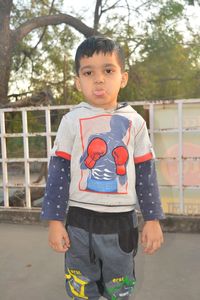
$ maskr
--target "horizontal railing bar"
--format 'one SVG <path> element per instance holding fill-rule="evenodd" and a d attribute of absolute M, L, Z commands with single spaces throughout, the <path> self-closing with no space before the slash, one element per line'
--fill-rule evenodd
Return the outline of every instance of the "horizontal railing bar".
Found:
<path fill-rule="evenodd" d="M 166 133 L 170 134 L 171 133 L 177 133 L 179 132 L 178 129 L 155 129 L 154 131 L 153 129 L 153 133 Z M 22 133 L 8 133 L 4 134 L 0 134 L 0 137 L 13 138 L 20 137 L 24 137 L 24 134 Z M 29 133 L 25 136 L 30 137 L 36 137 L 41 136 L 46 137 L 47 135 L 47 133 L 43 132 L 37 132 L 33 133 Z M 193 129 L 187 128 L 189 129 L 185 129 L 181 132 L 186 133 L 200 133 L 200 129 Z M 52 132 L 51 131 L 50 136 L 56 136 L 56 132 Z"/>
<path fill-rule="evenodd" d="M 61 105 L 57 106 L 42 106 L 38 107 L 32 106 L 27 107 L 13 108 L 5 108 L 1 109 L 2 111 L 7 112 L 25 111 L 45 111 L 47 109 L 52 110 L 56 110 L 71 109 L 75 106 L 73 105 Z"/>
<path fill-rule="evenodd" d="M 177 133 L 179 132 L 178 129 L 155 129 L 154 128 L 153 133 Z M 183 129 L 182 132 L 185 133 L 192 133 L 190 132 L 195 133 L 200 133 L 200 128 L 196 129 L 189 128 L 187 129 Z"/>
<path fill-rule="evenodd" d="M 143 101 L 144 100 L 140 101 L 128 101 L 127 103 L 131 105 L 139 106 L 144 105 L 148 105 L 152 104 L 157 105 L 163 105 L 176 104 L 180 103 L 187 104 L 191 104 L 196 103 L 196 104 L 200 103 L 200 99 L 193 98 L 195 99 L 185 99 L 169 100 L 171 99 L 165 100 L 159 100 Z"/>
<path fill-rule="evenodd" d="M 157 161 L 164 160 L 173 161 L 177 160 L 178 162 L 178 157 L 156 157 L 155 160 Z M 192 160 L 197 161 L 195 160 L 200 160 L 200 157 L 196 157 L 192 156 L 194 157 L 182 157 L 183 160 Z"/>
<path fill-rule="evenodd" d="M 13 211 L 20 211 L 18 210 L 22 211 L 23 210 L 28 212 L 39 211 L 39 212 L 41 211 L 41 207 L 37 206 L 39 207 L 33 206 L 30 208 L 19 206 L 14 206 L 16 207 L 10 206 L 6 207 L 4 206 L 0 206 L 0 210 L 9 210 L 9 209 Z"/>
<path fill-rule="evenodd" d="M 170 100 L 160 100 L 142 101 L 128 101 L 127 103 L 133 106 L 140 106 L 147 105 L 147 106 L 151 104 L 158 105 L 165 105 L 182 103 L 185 104 L 191 104 L 196 103 L 196 104 L 200 103 L 200 99 L 186 99 L 172 100 L 168 99 Z M 50 106 L 41 106 L 37 107 L 33 106 L 16 108 L 4 108 L 0 109 L 4 112 L 8 112 L 23 111 L 35 111 L 39 110 L 42 111 L 47 109 L 52 110 L 53 110 L 72 109 L 75 105 L 64 105 L 52 106 L 48 105 Z"/>
<path fill-rule="evenodd" d="M 29 157 L 28 162 L 47 162 L 50 160 L 47 158 L 30 158 Z M 178 157 L 158 157 L 158 155 L 155 159 L 155 161 L 166 160 L 173 160 L 171 161 L 177 160 L 178 162 Z M 9 163 L 18 162 L 24 162 L 24 159 L 22 158 L 8 158 L 3 161 L 7 162 L 11 162 Z M 200 160 L 200 155 L 199 157 L 195 157 L 194 156 L 190 157 L 182 157 L 183 160 L 192 160 L 197 161 L 195 160 Z M 2 162 L 2 158 L 0 158 L 0 162 Z"/>
<path fill-rule="evenodd" d="M 24 135 L 23 133 L 8 133 L 1 135 L 0 133 L 0 137 L 2 136 L 7 138 L 10 137 L 8 138 L 24 137 Z M 46 138 L 47 134 L 48 133 L 42 132 L 38 132 L 34 133 L 29 133 L 25 135 L 27 137 L 43 136 L 45 136 Z M 56 132 L 51 132 L 50 134 L 51 136 L 55 136 L 56 134 Z"/>
<path fill-rule="evenodd" d="M 170 188 L 179 189 L 179 186 L 177 185 L 163 185 L 159 184 L 159 188 Z M 189 186 L 184 186 L 183 184 L 183 189 L 200 189 L 200 186 L 198 185 L 197 185 L 191 186 L 193 185 Z"/>
<path fill-rule="evenodd" d="M 23 184 L 18 183 L 14 184 L 15 183 L 8 183 L 6 186 L 6 187 L 11 188 L 25 188 L 26 185 L 22 183 Z M 47 185 L 45 184 L 29 184 L 31 185 L 27 185 L 31 188 L 37 188 L 44 187 Z M 4 186 L 0 184 L 0 188 L 1 188 Z"/>
<path fill-rule="evenodd" d="M 172 188 L 176 189 L 180 188 L 176 185 L 169 185 L 165 184 L 167 185 L 163 184 L 164 185 L 159 184 L 159 188 Z M 193 185 L 189 186 L 183 186 L 183 189 L 200 189 L 200 186 L 198 185 L 191 186 Z M 7 187 L 25 187 L 25 185 L 23 184 L 7 184 Z M 45 184 L 30 184 L 29 187 L 44 187 L 47 185 Z M 3 188 L 3 186 L 4 185 L 0 184 L 0 188 Z"/>
<path fill-rule="evenodd" d="M 176 157 L 156 157 L 155 160 L 158 161 L 178 161 L 178 158 Z M 23 164 L 24 160 L 23 158 L 9 158 L 11 159 L 7 158 L 9 159 L 3 160 L 8 163 L 12 163 L 16 162 L 17 163 L 22 162 Z M 29 157 L 28 162 L 47 162 L 50 160 L 47 158 L 30 158 Z M 197 161 L 200 160 L 200 157 L 182 157 L 183 160 Z M 2 163 L 2 158 L 0 158 L 0 163 Z"/>
<path fill-rule="evenodd" d="M 12 163 L 16 162 L 17 163 L 22 162 L 22 163 L 26 160 L 22 158 L 11 158 L 9 159 L 10 158 L 4 160 L 6 163 Z M 31 162 L 48 162 L 48 158 L 30 158 L 26 161 Z M 1 159 L 0 158 L 0 162 L 1 164 L 3 160 Z"/>

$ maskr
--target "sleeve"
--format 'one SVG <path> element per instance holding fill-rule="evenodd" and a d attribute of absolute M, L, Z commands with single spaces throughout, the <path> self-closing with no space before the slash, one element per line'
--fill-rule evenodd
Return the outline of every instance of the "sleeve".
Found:
<path fill-rule="evenodd" d="M 60 157 L 52 156 L 49 165 L 47 182 L 45 192 L 44 198 L 42 206 L 41 217 L 42 220 L 55 220 L 64 221 L 66 214 L 67 207 L 69 195 L 70 171 L 70 160 L 67 160 Z"/>
<path fill-rule="evenodd" d="M 56 156 L 64 158 L 68 160 L 72 159 L 71 158 L 71 154 L 73 143 L 73 137 L 72 130 L 71 125 L 72 127 L 72 122 L 71 122 L 68 114 L 66 114 L 62 119 L 59 126 L 56 137 L 55 142 L 54 140 L 54 145 L 51 152 L 51 156 Z"/>
<path fill-rule="evenodd" d="M 134 158 L 136 174 L 136 192 L 141 212 L 145 221 L 165 218 L 162 208 L 161 203 L 159 190 L 156 171 L 155 164 L 155 156 L 149 136 L 145 120 L 139 115 L 137 126 L 135 133 L 135 141 Z"/>
<path fill-rule="evenodd" d="M 138 123 L 136 128 L 135 131 L 135 136 L 134 155 L 134 160 L 135 164 L 143 162 L 151 159 L 155 157 L 151 142 L 150 141 L 148 132 L 147 128 L 146 123 L 142 117 L 140 116 L 138 119 Z"/>
<path fill-rule="evenodd" d="M 158 186 L 156 170 L 155 165 L 155 161 L 153 160 L 150 160 L 136 164 L 136 192 L 141 212 L 145 221 L 153 220 L 157 220 L 164 219 L 165 217 L 162 208 L 160 199 L 160 195 Z"/>

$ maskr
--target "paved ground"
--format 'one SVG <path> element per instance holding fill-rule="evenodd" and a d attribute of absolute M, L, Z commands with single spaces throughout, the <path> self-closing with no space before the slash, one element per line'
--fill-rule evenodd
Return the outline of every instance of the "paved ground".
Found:
<path fill-rule="evenodd" d="M 63 300 L 68 299 L 65 294 L 63 275 L 63 255 L 55 253 L 47 247 L 47 228 L 39 225 L 22 225 L 0 224 L 0 300 Z M 200 235 L 196 234 L 177 234 L 171 233 L 165 235 L 165 244 L 159 252 L 152 256 L 146 256 L 140 250 L 136 260 L 137 278 L 138 283 L 134 295 L 131 300 L 200 300 Z"/>

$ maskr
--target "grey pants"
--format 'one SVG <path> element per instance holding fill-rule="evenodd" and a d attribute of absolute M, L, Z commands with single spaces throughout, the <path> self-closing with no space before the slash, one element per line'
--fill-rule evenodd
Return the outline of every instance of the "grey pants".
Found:
<path fill-rule="evenodd" d="M 65 259 L 66 290 L 69 296 L 73 299 L 82 299 L 97 300 L 103 295 L 105 298 L 113 300 L 118 299 L 122 299 L 127 300 L 132 292 L 135 284 L 134 260 L 134 256 L 136 252 L 138 231 L 137 228 L 133 228 L 134 240 L 136 241 L 130 252 L 130 246 L 128 251 L 124 241 L 120 237 L 118 233 L 106 234 L 100 234 L 92 233 L 91 238 L 89 232 L 83 229 L 68 225 L 67 229 L 71 243 L 70 249 L 66 252 Z M 93 261 L 91 261 L 91 256 L 89 252 L 91 245 L 94 257 Z"/>

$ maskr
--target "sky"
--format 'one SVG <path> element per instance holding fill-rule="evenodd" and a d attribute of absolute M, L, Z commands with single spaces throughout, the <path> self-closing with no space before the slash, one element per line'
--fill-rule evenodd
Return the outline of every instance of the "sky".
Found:
<path fill-rule="evenodd" d="M 82 10 L 83 12 L 82 16 L 88 16 L 87 21 L 87 25 L 92 26 L 93 24 L 93 14 L 95 6 L 96 0 L 82 0 L 84 1 L 76 0 L 71 1 L 67 0 L 69 1 L 64 1 L 64 9 L 66 13 L 68 13 L 73 10 L 79 13 L 81 13 Z M 189 6 L 187 4 L 186 8 L 187 7 L 186 13 L 190 20 L 192 27 L 196 29 L 198 33 L 200 29 L 200 7 L 196 3 L 193 7 L 193 5 Z M 180 24 L 180 29 L 181 27 L 184 32 L 184 23 Z M 116 0 L 112 0 L 114 1 L 109 1 L 111 4 L 116 2 Z M 121 2 L 123 3 L 126 2 L 122 0 Z M 184 1 L 181 2 L 185 3 Z M 137 1 L 138 0 L 134 1 L 137 2 Z M 131 3 L 131 1 L 128 2 Z"/>

